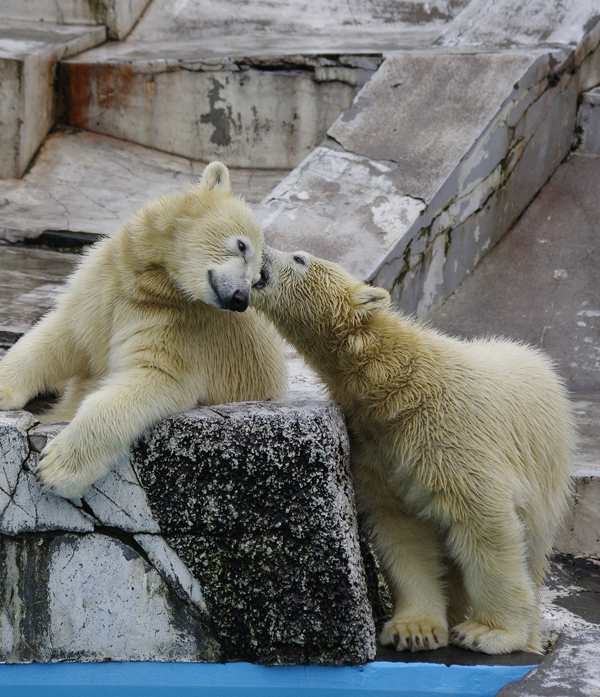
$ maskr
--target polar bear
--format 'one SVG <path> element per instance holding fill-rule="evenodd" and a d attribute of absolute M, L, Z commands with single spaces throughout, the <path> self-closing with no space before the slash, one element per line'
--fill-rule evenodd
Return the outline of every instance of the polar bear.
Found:
<path fill-rule="evenodd" d="M 286 387 L 286 368 L 281 339 L 270 323 L 248 306 L 251 283 L 259 278 L 263 237 L 259 223 L 246 203 L 231 191 L 228 168 L 218 161 L 207 166 L 198 184 L 149 204 L 134 213 L 112 236 L 99 241 L 83 259 L 54 310 L 21 338 L 0 362 L 0 410 L 22 409 L 38 393 L 54 392 L 61 397 L 56 407 L 44 418 L 49 421 L 70 420 L 70 424 L 42 450 L 37 475 L 48 490 L 68 498 L 81 496 L 148 427 L 168 416 L 201 404 L 277 398 Z"/>
<path fill-rule="evenodd" d="M 385 290 L 360 283 L 338 266 L 302 252 L 290 254 L 264 247 L 263 274 L 252 290 L 251 304 L 273 321 L 285 339 L 295 346 L 327 385 L 331 399 L 343 405 L 351 437 L 351 464 L 358 510 L 363 513 L 394 602 L 393 616 L 385 625 L 379 640 L 400 650 L 418 651 L 446 646 L 449 641 L 469 649 L 494 654 L 524 649 L 540 653 L 538 592 L 543 581 L 555 535 L 563 519 L 571 489 L 571 466 L 574 433 L 572 415 L 566 394 L 548 359 L 537 350 L 501 339 L 466 342 L 445 336 L 389 308 L 390 296 Z"/>

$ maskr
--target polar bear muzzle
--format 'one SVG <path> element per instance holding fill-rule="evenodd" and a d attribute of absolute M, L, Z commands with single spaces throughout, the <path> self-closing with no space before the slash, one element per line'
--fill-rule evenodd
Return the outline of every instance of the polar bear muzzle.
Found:
<path fill-rule="evenodd" d="M 244 288 L 237 287 L 232 289 L 227 282 L 223 282 L 215 272 L 209 270 L 208 274 L 210 286 L 216 297 L 217 303 L 220 309 L 239 312 L 243 312 L 248 308 L 249 302 L 249 290 Z"/>

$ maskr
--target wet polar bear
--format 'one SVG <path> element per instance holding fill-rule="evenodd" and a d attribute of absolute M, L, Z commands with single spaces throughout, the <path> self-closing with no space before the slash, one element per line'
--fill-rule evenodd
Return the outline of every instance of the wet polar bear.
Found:
<path fill-rule="evenodd" d="M 251 283 L 259 278 L 263 236 L 255 216 L 243 200 L 232 193 L 226 166 L 216 161 L 206 167 L 199 184 L 157 200 L 135 212 L 111 237 L 98 242 L 84 258 L 54 310 L 15 344 L 0 363 L 0 410 L 19 409 L 39 393 L 54 392 L 61 396 L 57 406 L 44 419 L 72 421 L 41 453 L 37 475 L 48 489 L 65 497 L 79 497 L 122 455 L 145 429 L 164 418 L 197 405 L 276 398 L 285 389 L 286 373 L 281 340 L 270 323 L 248 306 Z"/>
<path fill-rule="evenodd" d="M 359 283 L 337 265 L 300 252 L 288 254 L 265 247 L 262 278 L 252 291 L 251 304 L 266 314 L 326 383 L 332 400 L 343 405 L 351 436 L 351 464 L 358 509 L 365 514 L 372 540 L 394 600 L 393 616 L 384 627 L 379 641 L 407 650 L 435 649 L 451 642 L 470 649 L 494 654 L 523 649 L 540 652 L 538 596 L 557 529 L 561 524 L 570 493 L 573 426 L 567 394 L 548 361 L 539 351 L 503 339 L 466 342 L 447 337 L 389 309 L 390 297 L 385 290 Z"/>

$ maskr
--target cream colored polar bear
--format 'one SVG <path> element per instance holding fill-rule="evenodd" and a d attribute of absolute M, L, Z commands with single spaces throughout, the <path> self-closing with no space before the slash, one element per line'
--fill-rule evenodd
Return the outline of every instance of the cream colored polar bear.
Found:
<path fill-rule="evenodd" d="M 570 492 L 573 427 L 568 399 L 548 360 L 539 351 L 503 340 L 465 342 L 446 337 L 390 309 L 388 292 L 360 283 L 336 265 L 301 252 L 288 254 L 265 247 L 262 278 L 252 291 L 251 304 L 264 312 L 325 381 L 332 399 L 341 404 L 347 417 L 351 439 L 351 463 L 358 508 L 365 514 L 376 551 L 393 596 L 394 610 L 380 637 L 381 643 L 415 651 L 445 646 L 449 640 L 466 648 L 489 653 L 505 653 L 521 649 L 540 651 L 537 602 L 555 535 L 563 517 Z"/>
<path fill-rule="evenodd" d="M 286 371 L 280 336 L 263 317 L 247 307 L 252 280 L 259 279 L 263 234 L 250 208 L 231 191 L 227 167 L 217 161 L 208 165 L 198 185 L 165 197 L 138 210 L 116 232 L 93 247 L 71 279 L 56 308 L 15 344 L 0 363 L 0 410 L 19 409 L 39 393 L 57 392 L 62 398 L 45 420 L 73 420 L 42 452 L 37 473 L 46 487 L 64 497 L 78 497 L 108 471 L 111 462 L 126 453 L 132 442 L 149 426 L 168 416 L 196 405 L 275 398 L 285 389 Z"/>

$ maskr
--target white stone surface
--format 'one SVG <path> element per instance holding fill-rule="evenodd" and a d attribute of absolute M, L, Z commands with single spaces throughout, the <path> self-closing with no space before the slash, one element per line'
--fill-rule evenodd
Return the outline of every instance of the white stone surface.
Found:
<path fill-rule="evenodd" d="M 30 426 L 35 423 L 30 414 L 26 412 L 0 412 L 0 521 L 11 501 L 15 491 L 21 469 L 29 454 L 29 445 L 27 437 L 27 429 L 22 426 Z"/>
<path fill-rule="evenodd" d="M 304 250 L 338 262 L 356 276 L 366 278 L 425 208 L 423 201 L 400 193 L 395 163 L 375 160 L 324 146 L 315 149 L 262 203 L 256 213 L 263 225 L 268 243 L 288 251 Z"/>
<path fill-rule="evenodd" d="M 72 55 L 102 42 L 105 37 L 105 27 L 65 27 L 57 25 L 33 25 L 26 23 L 4 22 L 0 20 L 0 139 L 0 178 L 17 177 L 21 175 L 54 122 L 55 116 L 54 76 L 55 64 L 59 59 Z"/>
<path fill-rule="evenodd" d="M 166 154 L 137 145 L 90 133 L 65 131 L 53 133 L 46 141 L 38 154 L 31 170 L 21 179 L 0 180 L 0 202 L 3 206 L 0 221 L 0 238 L 12 242 L 36 236 L 46 230 L 109 234 L 135 209 L 149 200 L 197 181 L 207 163 Z M 232 188 L 251 204 L 258 203 L 283 177 L 288 170 L 230 169 Z"/>
<path fill-rule="evenodd" d="M 45 492 L 32 473 L 37 464 L 39 452 L 48 438 L 57 434 L 64 427 L 57 424 L 37 425 L 37 420 L 27 412 L 0 412 L 0 465 L 4 472 L 0 495 L 0 533 L 14 535 L 25 532 L 56 530 L 63 530 L 75 532 L 92 532 L 96 521 L 91 516 L 76 507 L 72 502 Z"/>
<path fill-rule="evenodd" d="M 297 53 L 336 53 L 352 51 L 374 51 L 394 48 L 427 46 L 454 17 L 468 4 L 468 0 L 414 0 L 410 2 L 381 3 L 376 0 L 351 1 L 345 0 L 327 0 L 317 3 L 306 0 L 255 0 L 249 3 L 241 3 L 230 0 L 155 0 L 129 37 L 128 43 L 140 43 L 171 42 L 175 36 L 179 40 L 202 39 L 203 51 L 212 50 L 221 55 L 237 55 Z"/>
<path fill-rule="evenodd" d="M 513 97 L 514 87 L 526 75 L 539 56 L 539 52 L 481 53 L 449 53 L 434 51 L 407 53 L 389 57 L 357 97 L 352 108 L 343 114 L 328 130 L 328 134 L 349 151 L 376 160 L 389 160 L 398 164 L 402 193 L 429 202 L 480 137 L 507 99 Z"/>
<path fill-rule="evenodd" d="M 129 457 L 125 457 L 115 464 L 104 478 L 98 480 L 84 496 L 85 501 L 93 511 L 94 515 L 102 525 L 115 527 L 128 532 L 160 533 L 160 528 L 148 505 L 147 498 L 130 463 Z"/>
<path fill-rule="evenodd" d="M 54 23 L 70 25 L 93 24 L 105 24 L 108 29 L 109 36 L 114 39 L 122 39 L 127 35 L 145 8 L 151 0 L 104 0 L 100 2 L 91 2 L 87 0 L 3 0 L 0 9 L 0 19 L 45 23 Z"/>
<path fill-rule="evenodd" d="M 173 621 L 167 586 L 157 570 L 148 566 L 140 556 L 120 541 L 104 535 L 97 534 L 77 538 L 65 536 L 59 543 L 52 546 L 48 567 L 49 576 L 47 584 L 49 623 L 46 649 L 63 656 L 77 657 L 77 660 L 158 660 L 191 661 L 200 659 L 197 643 L 192 631 Z"/>
<path fill-rule="evenodd" d="M 26 532 L 37 532 L 57 530 L 76 532 L 90 532 L 94 530 L 95 522 L 88 514 L 80 510 L 69 501 L 45 492 L 30 471 L 22 469 L 19 474 L 17 484 L 10 501 L 0 517 L 0 533 L 14 535 Z M 37 455 L 31 458 L 27 464 L 31 467 L 36 465 Z"/>
<path fill-rule="evenodd" d="M 36 467 L 39 453 L 50 439 L 54 437 L 64 428 L 64 424 L 45 423 L 40 425 L 26 412 L 0 412 L 0 533 L 13 535 L 25 532 L 56 530 L 75 532 L 92 532 L 96 526 L 106 526 L 118 528 L 126 532 L 160 533 L 160 528 L 149 508 L 145 493 L 139 483 L 127 457 L 117 462 L 105 477 L 94 484 L 84 498 L 88 511 L 92 511 L 93 517 L 81 507 L 81 500 L 67 500 L 45 492 L 32 474 Z"/>
<path fill-rule="evenodd" d="M 598 6 L 596 0 L 560 0 L 559 2 L 546 0 L 472 0 L 454 22 L 445 29 L 437 43 L 444 46 L 470 46 L 482 48 L 489 47 L 507 48 L 544 45 L 549 46 L 563 45 L 575 47 L 579 44 L 584 36 L 598 21 Z"/>

